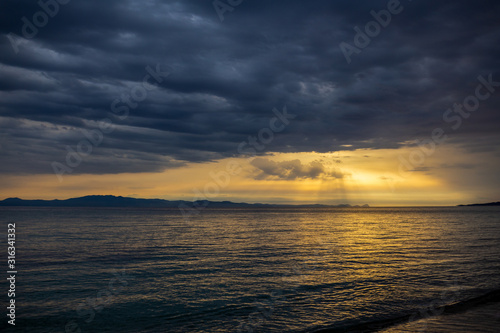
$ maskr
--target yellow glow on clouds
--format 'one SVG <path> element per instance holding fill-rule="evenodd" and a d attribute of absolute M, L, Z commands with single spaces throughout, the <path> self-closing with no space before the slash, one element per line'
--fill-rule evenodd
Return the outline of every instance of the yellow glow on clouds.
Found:
<path fill-rule="evenodd" d="M 169 169 L 161 173 L 118 174 L 104 175 L 77 175 L 65 176 L 63 182 L 59 182 L 55 175 L 12 176 L 2 180 L 1 197 L 20 197 L 26 199 L 61 199 L 92 194 L 107 194 L 148 198 L 155 198 L 192 200 L 203 199 L 218 201 L 294 203 L 350 204 L 391 205 L 451 205 L 479 200 L 479 195 L 469 184 L 462 182 L 463 170 L 453 165 L 461 165 L 471 157 L 460 153 L 457 147 L 440 147 L 439 152 L 427 157 L 423 163 L 412 170 L 401 166 L 400 156 L 407 157 L 416 148 L 346 151 L 330 153 L 280 153 L 254 158 L 232 158 L 209 163 L 191 164 L 183 168 Z M 476 165 L 469 165 L 469 169 L 477 167 L 490 155 L 475 155 Z"/>

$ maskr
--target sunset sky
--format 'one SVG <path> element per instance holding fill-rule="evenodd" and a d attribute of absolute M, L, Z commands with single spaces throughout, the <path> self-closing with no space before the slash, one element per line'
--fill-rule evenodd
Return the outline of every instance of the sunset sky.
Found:
<path fill-rule="evenodd" d="M 45 9 L 34 1 L 3 1 L 0 22 L 0 198 L 61 199 L 93 194 L 106 194 L 148 198 L 278 203 L 367 204 L 374 206 L 449 205 L 500 200 L 500 5 L 499 1 L 322 1 L 195 1 L 127 0 L 46 1 Z"/>

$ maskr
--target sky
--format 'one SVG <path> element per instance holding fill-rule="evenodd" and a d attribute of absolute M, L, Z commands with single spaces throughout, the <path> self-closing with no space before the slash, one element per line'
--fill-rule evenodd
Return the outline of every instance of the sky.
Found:
<path fill-rule="evenodd" d="M 500 147 L 500 3 L 496 1 L 396 1 L 326 1 L 168 0 L 45 0 L 39 1 L 3 0 L 0 12 L 0 198 L 61 199 L 93 194 L 107 194 L 146 198 L 280 203 L 367 204 L 374 206 L 449 205 L 500 200 Z"/>

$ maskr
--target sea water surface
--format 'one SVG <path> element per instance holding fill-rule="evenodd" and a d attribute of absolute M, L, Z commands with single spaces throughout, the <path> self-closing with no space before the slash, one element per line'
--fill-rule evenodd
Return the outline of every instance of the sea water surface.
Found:
<path fill-rule="evenodd" d="M 4 314 L 0 327 L 4 331 L 35 332 L 269 332 L 362 331 L 359 325 L 408 317 L 413 320 L 441 313 L 440 307 L 461 302 L 500 289 L 500 207 L 448 207 L 444 208 L 368 208 L 206 209 L 186 220 L 177 209 L 69 208 L 0 208 L 0 219 L 7 235 L 7 223 L 16 223 L 16 328 L 11 328 Z M 488 326 L 477 323 L 479 332 L 500 325 L 499 315 L 492 311 L 484 320 Z M 443 328 L 443 332 L 470 332 L 470 326 L 461 327 L 459 318 Z M 2 278 L 5 293 L 9 287 Z M 5 294 L 3 307 L 9 304 Z"/>

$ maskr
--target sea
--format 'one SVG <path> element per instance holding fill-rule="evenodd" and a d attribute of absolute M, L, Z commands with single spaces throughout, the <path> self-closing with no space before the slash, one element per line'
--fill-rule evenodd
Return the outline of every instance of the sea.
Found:
<path fill-rule="evenodd" d="M 1 332 L 410 332 L 500 332 L 500 207 L 360 208 L 245 208 L 218 209 L 208 207 L 191 216 L 185 216 L 177 209 L 93 208 L 0 208 L 3 241 L 2 262 Z M 8 230 L 15 228 L 15 297 L 7 296 L 11 281 L 7 272 Z M 9 301 L 15 299 L 15 326 L 9 323 Z"/>

